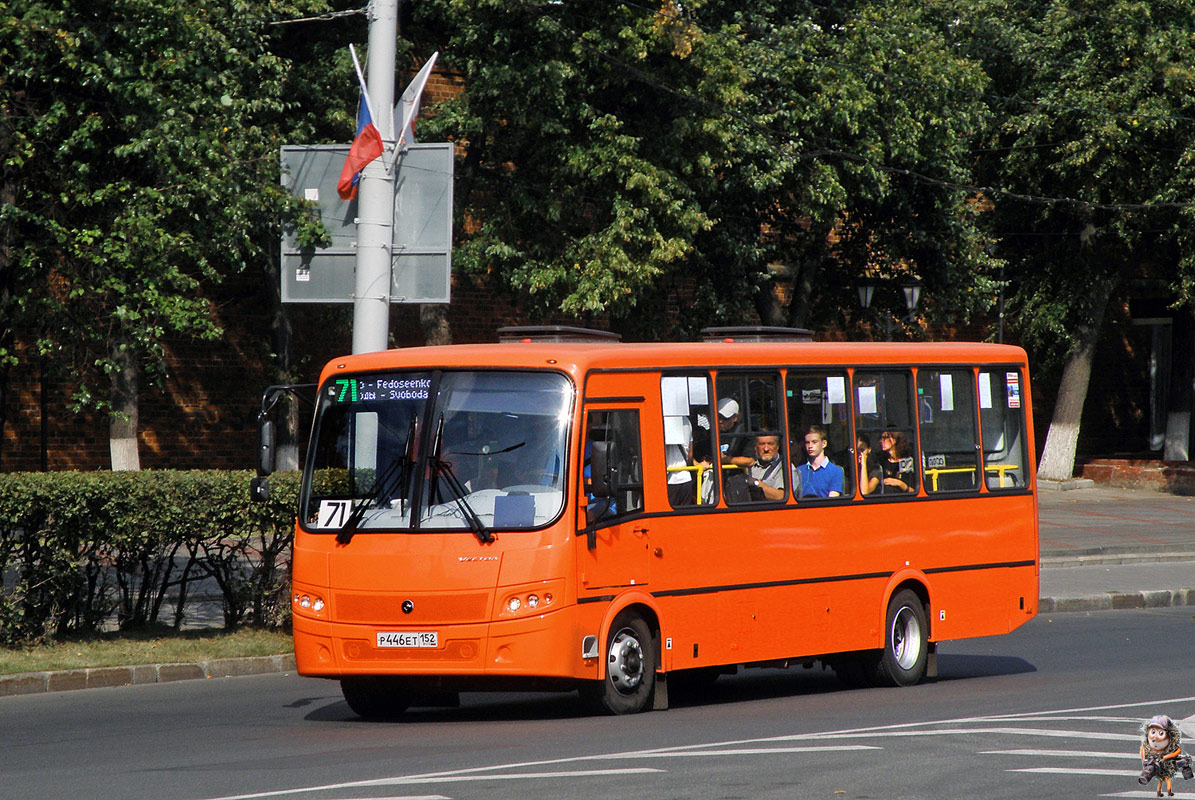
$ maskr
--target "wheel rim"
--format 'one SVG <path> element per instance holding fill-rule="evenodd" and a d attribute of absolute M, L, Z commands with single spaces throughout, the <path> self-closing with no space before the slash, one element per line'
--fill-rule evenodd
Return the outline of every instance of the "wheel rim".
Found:
<path fill-rule="evenodd" d="M 897 664 L 904 670 L 910 670 L 915 666 L 920 657 L 922 644 L 921 633 L 921 627 L 916 615 L 910 607 L 904 605 L 893 618 L 891 632 L 892 654 Z"/>
<path fill-rule="evenodd" d="M 609 650 L 607 674 L 609 682 L 621 694 L 632 694 L 644 679 L 644 663 L 642 646 L 632 630 L 624 628 L 613 637 Z"/>

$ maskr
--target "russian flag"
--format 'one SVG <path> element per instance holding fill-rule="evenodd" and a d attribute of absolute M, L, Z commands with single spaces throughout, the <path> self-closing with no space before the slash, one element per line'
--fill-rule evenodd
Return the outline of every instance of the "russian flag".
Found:
<path fill-rule="evenodd" d="M 397 148 L 404 152 L 410 145 L 415 143 L 414 132 L 415 121 L 419 114 L 422 93 L 438 57 L 438 51 L 435 51 L 403 93 L 400 103 L 394 107 L 394 130 L 398 137 Z"/>
<path fill-rule="evenodd" d="M 366 87 L 355 52 L 350 46 L 361 87 L 361 94 L 359 102 L 356 134 L 347 157 L 338 182 L 338 193 L 342 200 L 350 200 L 356 197 L 361 173 L 365 166 L 384 152 L 384 145 L 380 134 L 373 121 Z"/>

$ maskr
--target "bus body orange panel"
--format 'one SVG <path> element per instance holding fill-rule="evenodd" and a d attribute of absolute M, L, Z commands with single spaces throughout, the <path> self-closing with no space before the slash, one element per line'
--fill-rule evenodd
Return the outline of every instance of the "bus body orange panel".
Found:
<path fill-rule="evenodd" d="M 423 348 L 347 357 L 328 364 L 323 380 L 376 373 L 499 371 L 507 377 L 549 372 L 575 380 L 576 397 L 550 417 L 567 430 L 556 460 L 525 433 L 503 440 L 502 430 L 522 430 L 532 403 L 513 411 L 466 384 L 440 406 L 433 390 L 423 413 L 394 416 L 398 423 L 424 426 L 411 447 L 421 475 L 430 475 L 434 424 L 465 410 L 503 418 L 459 425 L 459 431 L 495 430 L 490 439 L 447 447 L 465 483 L 467 460 L 523 462 L 556 481 L 559 515 L 503 526 L 498 520 L 540 501 L 532 483 L 494 484 L 476 504 L 486 518 L 483 529 L 421 530 L 386 500 L 383 511 L 400 521 L 357 532 L 346 546 L 331 532 L 296 531 L 294 562 L 295 596 L 319 597 L 322 609 L 294 608 L 298 670 L 305 675 L 519 676 L 595 679 L 603 675 L 607 628 L 619 611 L 633 603 L 659 633 L 663 670 L 829 656 L 884 647 L 886 603 L 904 585 L 926 598 L 929 641 L 1005 633 L 1031 619 L 1037 610 L 1038 542 L 1029 403 L 1024 353 L 1019 348 L 965 344 L 528 344 Z M 723 443 L 714 410 L 722 377 L 737 373 L 772 391 L 777 402 L 752 409 L 746 396 L 737 397 L 751 437 L 783 433 L 783 451 L 795 464 L 805 460 L 800 446 L 810 419 L 840 424 L 835 461 L 848 471 L 847 497 L 835 500 L 729 501 L 720 476 L 714 499 L 673 507 L 667 483 L 666 415 L 678 416 L 662 393 L 663 380 L 693 380 L 685 426 Z M 855 432 L 878 433 L 890 427 L 904 431 L 915 446 L 916 493 L 868 498 L 854 495 Z M 595 418 L 610 426 L 633 424 L 635 453 L 620 475 L 614 515 L 587 530 L 589 425 Z M 921 433 L 969 404 L 976 428 L 966 448 L 924 443 Z M 877 409 L 899 380 L 913 388 L 903 423 L 890 423 Z M 436 646 L 388 646 L 377 636 L 434 632 Z M 415 503 L 444 506 L 440 519 L 456 513 L 454 495 Z M 360 431 L 324 442 L 327 451 L 361 441 Z M 793 373 L 823 381 L 820 389 L 785 383 Z M 329 490 L 306 507 L 309 522 L 319 502 L 345 502 Z M 368 432 L 394 430 L 392 421 L 360 426 Z M 385 409 L 363 405 L 359 415 L 385 416 Z M 596 639 L 599 658 L 582 656 Z M 379 503 L 378 497 L 354 496 L 352 502 Z"/>

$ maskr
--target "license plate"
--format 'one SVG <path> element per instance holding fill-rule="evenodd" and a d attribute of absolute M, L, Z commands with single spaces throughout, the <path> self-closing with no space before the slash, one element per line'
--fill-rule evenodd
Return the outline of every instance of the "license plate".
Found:
<path fill-rule="evenodd" d="M 438 632 L 376 632 L 376 644 L 378 648 L 438 648 Z"/>

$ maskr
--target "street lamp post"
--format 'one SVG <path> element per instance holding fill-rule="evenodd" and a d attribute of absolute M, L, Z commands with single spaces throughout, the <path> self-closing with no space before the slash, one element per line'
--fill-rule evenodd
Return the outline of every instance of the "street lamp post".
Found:
<path fill-rule="evenodd" d="M 886 309 L 882 312 L 876 313 L 883 320 L 885 327 L 886 341 L 892 341 L 893 330 L 896 325 L 912 321 L 915 316 L 921 293 L 922 285 L 918 279 L 911 277 L 900 282 L 899 286 L 903 295 L 907 313 L 900 318 L 893 312 Z M 865 310 L 871 309 L 876 288 L 881 285 L 878 281 L 868 279 L 858 283 L 857 288 L 860 305 Z"/>

